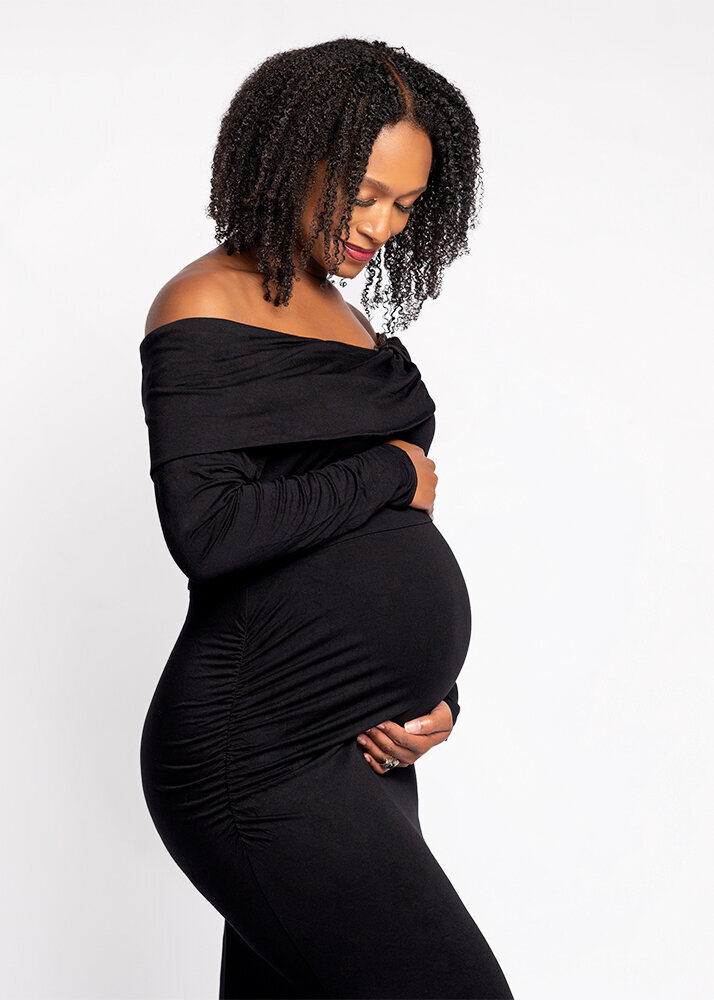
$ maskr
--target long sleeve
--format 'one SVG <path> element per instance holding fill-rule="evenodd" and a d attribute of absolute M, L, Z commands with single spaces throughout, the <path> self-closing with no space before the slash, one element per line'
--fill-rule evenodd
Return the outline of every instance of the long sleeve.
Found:
<path fill-rule="evenodd" d="M 165 541 L 175 562 L 188 578 L 199 583 L 209 582 L 225 574 L 246 569 L 276 557 L 306 549 L 357 528 L 383 506 L 409 507 L 418 486 L 417 472 L 407 452 L 395 445 L 385 442 L 311 472 L 263 480 L 259 478 L 260 467 L 250 452 L 235 450 L 208 453 L 170 460 L 158 466 L 153 475 L 156 501 Z"/>
<path fill-rule="evenodd" d="M 455 725 L 460 710 L 460 706 L 458 700 L 458 687 L 455 682 L 453 686 L 443 700 L 447 702 L 452 714 L 453 724 Z"/>

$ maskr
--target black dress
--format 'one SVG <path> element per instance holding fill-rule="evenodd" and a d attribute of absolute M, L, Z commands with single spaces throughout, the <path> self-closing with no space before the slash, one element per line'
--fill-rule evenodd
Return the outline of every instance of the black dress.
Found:
<path fill-rule="evenodd" d="M 459 711 L 456 682 L 470 643 L 471 615 L 467 590 L 457 560 L 427 512 L 409 507 L 418 480 L 408 453 L 386 441 L 398 437 L 429 450 L 435 427 L 433 401 L 400 338 L 391 336 L 377 349 L 293 335 L 230 320 L 197 317 L 166 323 L 141 341 L 142 398 L 149 435 L 150 467 L 160 521 L 169 553 L 188 578 L 188 614 L 159 680 L 144 724 L 140 754 L 143 790 L 155 827 L 172 857 L 199 891 L 225 918 L 220 998 L 511 998 L 511 993 L 493 952 L 423 838 L 419 825 L 416 765 L 376 774 L 364 759 L 356 734 L 388 718 L 401 724 L 447 700 L 456 719 Z"/>

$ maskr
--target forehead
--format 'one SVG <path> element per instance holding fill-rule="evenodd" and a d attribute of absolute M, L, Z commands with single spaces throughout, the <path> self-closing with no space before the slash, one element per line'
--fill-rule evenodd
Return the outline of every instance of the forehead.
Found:
<path fill-rule="evenodd" d="M 400 123 L 399 125 L 382 129 L 373 145 L 364 176 L 378 181 L 380 190 L 387 188 L 394 194 L 405 194 L 426 185 L 432 162 L 432 144 L 427 134 L 420 129 Z"/>

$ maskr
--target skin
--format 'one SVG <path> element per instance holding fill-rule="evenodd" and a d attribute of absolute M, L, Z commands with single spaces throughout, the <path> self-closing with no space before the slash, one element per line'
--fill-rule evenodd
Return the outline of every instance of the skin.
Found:
<path fill-rule="evenodd" d="M 346 241 L 365 250 L 377 251 L 390 239 L 402 231 L 408 223 L 409 213 L 404 210 L 413 206 L 426 186 L 432 163 L 432 144 L 427 134 L 403 121 L 393 127 L 382 129 L 373 146 L 352 213 L 351 224 L 339 234 Z M 312 255 L 305 270 L 319 278 L 325 278 L 328 272 L 347 278 L 354 278 L 366 264 L 341 254 L 342 260 L 329 256 L 325 243 L 324 234 L 320 232 L 313 248 Z M 319 192 L 324 175 L 324 161 L 318 165 L 317 178 L 303 211 L 301 222 L 303 241 L 306 242 L 311 221 L 318 207 Z M 377 181 L 388 190 L 375 186 L 371 181 Z M 342 206 L 338 198 L 338 210 Z"/>
<path fill-rule="evenodd" d="M 228 256 L 225 243 L 186 266 L 160 290 L 147 315 L 146 332 L 185 316 L 212 316 L 240 321 L 290 334 L 374 347 L 376 336 L 366 316 L 345 301 L 337 288 L 325 279 L 330 274 L 350 279 L 356 277 L 367 264 L 348 257 L 341 248 L 336 258 L 329 255 L 323 233 L 319 233 L 305 267 L 299 264 L 301 248 L 306 245 L 320 197 L 326 161 L 321 161 L 301 216 L 301 236 L 292 256 L 297 269 L 291 302 L 278 310 L 263 298 L 262 276 L 257 268 L 257 253 L 254 247 Z M 340 235 L 342 239 L 365 250 L 377 250 L 407 226 L 410 213 L 404 211 L 415 203 L 427 184 L 433 153 L 429 135 L 403 121 L 392 127 L 382 129 L 374 143 L 348 227 Z M 430 713 L 400 725 L 389 719 L 357 735 L 368 765 L 379 775 L 390 770 L 381 764 L 389 754 L 403 768 L 411 765 L 428 750 L 447 739 L 454 725 L 448 704 L 442 700 Z M 390 442 L 408 452 L 417 472 L 418 486 L 410 506 L 425 510 L 433 517 L 436 483 L 435 464 L 418 445 L 396 438 Z M 333 231 L 341 214 L 340 194 L 330 224 Z"/>

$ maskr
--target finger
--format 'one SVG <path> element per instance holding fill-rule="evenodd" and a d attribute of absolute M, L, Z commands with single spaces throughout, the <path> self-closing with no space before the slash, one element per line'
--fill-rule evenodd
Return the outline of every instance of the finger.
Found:
<path fill-rule="evenodd" d="M 380 752 L 390 754 L 408 763 L 413 763 L 417 756 L 425 749 L 423 738 L 419 747 L 411 745 L 414 741 L 402 728 L 395 723 L 383 723 L 365 731 L 365 735 L 371 738 Z"/>
<path fill-rule="evenodd" d="M 386 755 L 382 755 L 376 759 L 370 754 L 365 752 L 363 755 L 374 771 L 382 775 L 393 769 L 393 766 L 387 767 L 382 762 L 385 758 Z M 406 767 L 411 765 L 399 761 L 396 766 L 401 767 Z"/>
<path fill-rule="evenodd" d="M 374 728 L 379 732 L 385 735 L 402 751 L 409 751 L 413 753 L 421 753 L 430 745 L 429 741 L 431 738 L 432 734 L 428 732 L 417 734 L 413 734 L 409 732 L 402 726 L 391 721 L 387 721 Z"/>
<path fill-rule="evenodd" d="M 405 728 L 404 732 L 406 735 L 402 742 L 405 743 L 410 739 L 409 747 L 417 746 L 413 753 L 422 754 L 432 747 L 448 739 L 452 729 L 441 726 L 437 726 L 435 720 L 428 716 L 415 720 L 409 720 L 412 722 L 424 722 L 424 728 L 430 731 L 412 735 L 408 734 Z M 407 752 L 406 749 L 401 752 Z"/>
<path fill-rule="evenodd" d="M 433 734 L 446 731 L 448 734 L 453 725 L 451 716 L 451 712 L 445 702 L 444 704 L 448 710 L 443 715 L 439 714 L 447 724 L 440 722 L 436 713 L 430 713 L 420 717 L 407 721 L 404 726 L 405 731 L 416 735 Z"/>
<path fill-rule="evenodd" d="M 380 733 L 378 740 L 375 731 L 371 730 L 358 735 L 357 739 L 363 750 L 371 754 L 376 760 L 381 762 L 388 754 L 397 759 L 406 766 L 414 762 L 417 755 L 403 747 L 398 747 L 390 740 Z"/>
<path fill-rule="evenodd" d="M 363 756 L 373 771 L 379 774 L 383 774 L 384 770 L 371 755 L 370 753 L 364 751 Z"/>

